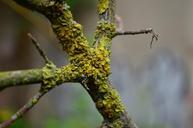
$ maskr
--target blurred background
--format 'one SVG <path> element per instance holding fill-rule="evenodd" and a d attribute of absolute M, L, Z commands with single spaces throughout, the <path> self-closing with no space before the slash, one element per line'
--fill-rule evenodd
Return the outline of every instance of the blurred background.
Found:
<path fill-rule="evenodd" d="M 159 35 L 159 40 L 153 43 L 153 49 L 149 48 L 151 39 L 151 35 L 124 36 L 117 37 L 113 40 L 112 61 L 111 67 L 112 69 L 111 81 L 120 93 L 129 113 L 139 126 L 141 128 L 193 128 L 193 122 L 193 51 L 193 0 L 121 0 L 117 2 L 117 13 L 123 20 L 125 30 L 137 30 L 152 27 Z M 48 21 L 43 16 L 39 14 L 20 7 L 10 0 L 0 0 L 0 71 L 5 71 L 38 68 L 43 67 L 43 61 L 27 36 L 29 32 L 33 34 L 46 52 L 49 58 L 57 64 L 57 66 L 61 66 L 67 63 L 66 55 L 61 49 L 56 38 L 51 29 Z M 11 128 L 94 128 L 100 125 L 102 118 L 96 110 L 92 101 L 84 89 L 79 84 L 66 84 L 58 87 L 42 98 L 40 102 L 29 112 L 21 119 L 16 122 Z M 31 97 L 38 91 L 40 85 L 33 85 L 29 87 L 19 87 L 6 89 L 0 93 L 0 122 L 7 119 Z M 94 31 L 96 27 L 97 18 L 96 11 L 96 4 L 97 0 L 68 0 L 76 20 L 84 26 L 84 30 L 89 40 L 92 41 Z"/>

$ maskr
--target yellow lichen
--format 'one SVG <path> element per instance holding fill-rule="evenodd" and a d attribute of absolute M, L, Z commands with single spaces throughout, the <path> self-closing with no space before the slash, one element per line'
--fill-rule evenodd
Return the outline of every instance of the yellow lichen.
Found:
<path fill-rule="evenodd" d="M 39 101 L 37 99 L 33 98 L 32 100 L 32 104 L 35 104 Z"/>
<path fill-rule="evenodd" d="M 78 69 L 76 66 L 72 65 L 67 65 L 61 68 L 57 68 L 53 63 L 48 63 L 43 69 L 43 80 L 41 88 L 41 91 L 45 91 L 46 92 L 58 85 L 63 83 L 64 82 L 69 82 L 74 81 L 78 78 L 80 77 L 80 73 L 76 70 Z"/>
<path fill-rule="evenodd" d="M 112 88 L 106 83 L 106 84 L 101 85 L 99 89 L 100 92 L 105 93 L 105 94 L 103 98 L 104 99 L 99 99 L 96 103 L 96 105 L 98 108 L 103 110 L 103 114 L 107 116 L 109 118 L 115 118 L 119 117 L 121 113 L 123 113 L 125 109 L 121 102 L 120 97 L 116 91 L 116 90 Z"/>
<path fill-rule="evenodd" d="M 98 24 L 97 27 L 95 34 L 95 39 L 94 43 L 95 45 L 98 41 L 98 47 L 104 47 L 108 48 L 110 45 L 110 43 L 115 32 L 115 25 L 106 21 L 102 21 L 104 20 L 100 21 L 96 24 Z"/>
<path fill-rule="evenodd" d="M 106 21 L 101 20 L 98 24 L 95 34 L 95 43 L 98 42 L 98 47 L 90 48 L 87 40 L 83 34 L 83 30 L 81 25 L 73 21 L 72 15 L 68 7 L 63 7 L 60 5 L 55 4 L 54 6 L 57 6 L 58 9 L 55 14 L 48 13 L 48 15 L 52 15 L 56 18 L 51 20 L 52 26 L 54 31 L 58 37 L 62 45 L 64 50 L 68 53 L 69 57 L 70 64 L 60 69 L 57 68 L 53 65 L 47 65 L 44 69 L 43 74 L 44 80 L 43 82 L 44 86 L 42 86 L 43 90 L 46 91 L 54 87 L 58 84 L 63 82 L 64 80 L 68 81 L 83 77 L 89 81 L 85 81 L 84 84 L 91 81 L 93 83 L 87 85 L 93 95 L 97 95 L 101 98 L 94 99 L 96 106 L 103 116 L 110 119 L 117 118 L 124 112 L 124 108 L 122 104 L 119 96 L 115 89 L 112 88 L 108 81 L 108 77 L 111 73 L 110 68 L 110 51 L 108 47 L 111 45 L 111 40 L 114 35 L 115 31 L 115 25 Z M 99 0 L 98 9 L 99 14 L 103 14 L 109 7 L 109 0 Z M 67 74 L 63 73 L 67 71 Z"/>
<path fill-rule="evenodd" d="M 116 120 L 108 127 L 113 128 L 123 128 L 124 123 L 119 119 Z"/>
<path fill-rule="evenodd" d="M 110 69 L 110 48 L 112 39 L 115 34 L 115 25 L 109 21 L 103 21 L 108 19 L 108 15 L 114 15 L 107 13 L 112 13 L 109 8 L 110 4 L 110 0 L 99 0 L 98 8 L 98 12 L 101 20 L 98 22 L 95 34 L 95 40 L 94 42 L 98 45 L 90 47 L 88 42 L 86 38 L 83 34 L 83 30 L 82 26 L 74 21 L 73 17 L 68 5 L 67 6 L 66 1 L 61 0 L 55 1 L 42 1 L 48 3 L 44 5 L 37 1 L 39 0 L 35 0 L 38 5 L 35 9 L 43 14 L 50 20 L 53 30 L 57 36 L 61 45 L 62 45 L 64 51 L 66 51 L 69 58 L 70 64 L 61 68 L 57 68 L 53 63 L 49 63 L 44 66 L 42 77 L 43 80 L 40 92 L 41 91 L 46 92 L 58 85 L 64 82 L 79 82 L 87 86 L 88 91 L 96 105 L 96 106 L 99 111 L 107 121 L 114 123 L 109 127 L 116 128 L 121 128 L 123 124 L 122 124 L 121 120 L 117 120 L 124 114 L 125 109 L 116 90 L 112 88 L 108 80 L 108 78 L 111 72 Z M 33 103 L 37 102 L 35 98 L 31 101 Z"/>
<path fill-rule="evenodd" d="M 97 9 L 98 7 L 98 12 L 99 14 L 103 14 L 109 7 L 109 0 L 99 0 L 99 3 Z"/>

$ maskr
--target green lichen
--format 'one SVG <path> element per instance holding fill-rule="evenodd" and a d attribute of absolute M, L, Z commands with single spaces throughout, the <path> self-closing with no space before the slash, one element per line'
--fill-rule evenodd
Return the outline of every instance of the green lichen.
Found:
<path fill-rule="evenodd" d="M 108 77 L 110 74 L 110 60 L 109 58 L 110 54 L 109 50 L 108 50 L 103 47 L 98 47 L 100 48 L 89 48 L 88 52 L 76 55 L 77 56 L 70 57 L 70 63 L 76 67 L 77 67 L 77 73 L 80 74 L 89 80 L 90 78 L 94 81 L 93 85 L 88 84 L 87 87 L 97 95 L 102 98 L 100 98 L 96 99 L 96 106 L 103 116 L 104 116 L 110 119 L 114 118 L 118 118 L 124 111 L 125 109 L 116 90 L 111 87 L 108 82 Z"/>
<path fill-rule="evenodd" d="M 43 69 L 43 81 L 41 86 L 41 90 L 40 91 L 46 92 L 53 88 L 57 85 L 56 77 L 57 75 L 56 76 L 57 68 L 53 63 L 47 63 L 45 67 Z"/>
<path fill-rule="evenodd" d="M 99 48 L 93 49 L 95 48 L 91 48 L 85 53 L 76 55 L 76 56 L 70 58 L 70 63 L 77 67 L 79 73 L 84 76 L 87 77 L 94 77 L 92 78 L 97 79 L 98 77 L 102 77 L 107 78 L 109 76 L 110 72 L 110 65 L 109 52 L 103 48 Z"/>
<path fill-rule="evenodd" d="M 39 101 L 35 98 L 32 99 L 32 104 L 35 104 Z"/>
<path fill-rule="evenodd" d="M 61 84 L 65 82 L 70 82 L 74 81 L 75 82 L 77 78 L 81 77 L 80 76 L 80 73 L 75 70 L 79 69 L 75 66 L 73 65 L 67 65 L 61 68 L 57 68 L 53 63 L 48 63 L 43 69 L 43 80 L 41 88 L 41 91 L 47 92 L 48 91 L 56 86 Z"/>
<path fill-rule="evenodd" d="M 78 67 L 75 66 L 71 64 L 69 65 L 67 65 L 63 67 L 59 70 L 57 72 L 58 75 L 56 76 L 58 76 L 57 79 L 58 82 L 56 83 L 60 84 L 64 82 L 69 82 L 74 81 L 75 83 L 77 79 L 80 78 L 80 73 L 78 71 Z"/>
<path fill-rule="evenodd" d="M 102 110 L 103 115 L 104 115 L 110 119 L 114 118 L 118 118 L 124 111 L 125 109 L 121 101 L 120 97 L 115 89 L 112 88 L 109 84 L 102 81 L 99 82 L 102 82 L 98 84 L 100 84 L 99 88 L 99 92 L 103 93 L 104 94 L 103 98 L 100 99 L 96 101 L 96 107 L 97 105 L 98 109 L 102 109 L 103 111 Z"/>
<path fill-rule="evenodd" d="M 0 90 L 2 90 L 7 87 L 18 85 L 25 85 L 29 84 L 36 83 L 40 82 L 42 78 L 42 73 L 41 69 L 32 69 L 34 70 L 30 70 L 16 71 L 0 72 Z"/>
<path fill-rule="evenodd" d="M 59 40 L 59 42 L 62 46 L 64 51 L 66 51 L 69 58 L 70 64 L 60 68 L 58 68 L 51 62 L 45 65 L 42 71 L 42 73 L 38 71 L 36 80 L 43 80 L 40 92 L 41 90 L 44 94 L 58 85 L 65 82 L 78 82 L 85 85 L 84 86 L 95 103 L 96 107 L 104 118 L 105 126 L 112 128 L 120 128 L 126 125 L 122 123 L 128 123 L 123 119 L 128 120 L 122 116 L 124 115 L 126 117 L 125 113 L 125 109 L 121 101 L 120 97 L 118 93 L 111 85 L 108 80 L 111 73 L 110 66 L 110 55 L 111 51 L 110 48 L 112 39 L 115 34 L 114 15 L 114 0 L 99 0 L 98 9 L 99 16 L 100 20 L 97 25 L 94 42 L 96 45 L 90 47 L 88 42 L 86 38 L 83 33 L 83 29 L 81 25 L 74 21 L 70 9 L 65 0 L 41 0 L 41 2 L 37 0 L 32 1 L 28 0 L 23 4 L 23 0 L 14 0 L 19 3 L 33 10 L 35 10 L 43 14 L 48 18 L 50 22 L 54 32 Z M 37 99 L 32 99 L 31 103 L 34 104 L 37 102 Z M 28 79 L 24 80 L 27 81 Z"/>
<path fill-rule="evenodd" d="M 110 47 L 111 43 L 110 43 L 114 35 L 116 29 L 114 24 L 112 23 L 110 23 L 106 21 L 101 20 L 103 21 L 100 21 L 98 22 L 95 34 L 95 39 L 94 44 L 98 43 L 98 47 L 106 47 L 108 49 Z"/>
<path fill-rule="evenodd" d="M 99 0 L 99 3 L 97 7 L 98 9 L 98 13 L 101 14 L 105 13 L 106 11 L 109 7 L 109 0 Z"/>
<path fill-rule="evenodd" d="M 109 128 L 123 128 L 124 124 L 123 121 L 122 121 L 119 119 L 115 120 L 112 124 L 110 124 Z"/>
<path fill-rule="evenodd" d="M 83 34 L 83 30 L 82 26 L 78 23 L 76 23 L 73 19 L 71 11 L 69 10 L 69 6 L 64 2 L 56 2 L 53 6 L 48 8 L 45 15 L 49 18 L 52 24 L 52 27 L 57 36 L 60 41 L 60 43 L 65 51 L 67 52 L 69 56 L 73 56 L 84 52 L 89 48 L 88 42 Z M 51 13 L 54 12 L 56 13 Z"/>
<path fill-rule="evenodd" d="M 84 77 L 84 83 L 88 88 L 89 92 L 93 99 L 95 103 L 97 108 L 104 118 L 115 121 L 111 126 L 117 128 L 115 127 L 121 126 L 121 122 L 116 120 L 124 113 L 125 109 L 116 90 L 112 88 L 108 81 L 108 78 L 111 72 L 110 69 L 110 48 L 112 39 L 115 33 L 115 25 L 107 21 L 101 20 L 98 22 L 95 34 L 95 44 L 97 44 L 97 47 L 89 47 L 88 42 L 83 33 L 83 29 L 81 25 L 75 22 L 67 4 L 63 1 L 59 1 L 50 3 L 41 11 L 47 16 L 51 23 L 53 30 L 56 34 L 59 41 L 63 48 L 67 53 L 69 57 L 70 64 L 61 68 L 57 68 L 53 63 L 48 63 L 43 69 L 43 80 L 41 88 L 41 91 L 46 92 L 60 84 L 66 81 L 75 81 Z M 109 0 L 99 0 L 98 11 L 100 15 L 104 14 L 109 8 Z"/>

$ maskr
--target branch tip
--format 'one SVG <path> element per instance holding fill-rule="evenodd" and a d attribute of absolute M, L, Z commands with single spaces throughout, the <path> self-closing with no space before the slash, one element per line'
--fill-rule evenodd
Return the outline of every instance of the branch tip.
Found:
<path fill-rule="evenodd" d="M 28 35 L 28 36 L 31 40 L 35 47 L 38 51 L 40 55 L 41 57 L 42 55 L 43 60 L 44 58 L 45 63 L 50 63 L 50 61 L 43 50 L 40 48 L 40 45 L 37 41 L 35 37 L 33 37 L 31 33 L 26 34 Z"/>
<path fill-rule="evenodd" d="M 152 36 L 150 44 L 150 48 L 152 48 L 153 41 L 156 40 L 157 42 L 158 38 L 158 34 L 156 34 L 152 28 L 147 28 L 149 29 L 144 29 L 137 31 L 126 31 L 120 32 L 122 31 L 117 31 L 114 35 L 114 37 L 122 35 L 132 35 L 147 34 L 152 34 Z"/>
<path fill-rule="evenodd" d="M 154 41 L 155 38 L 155 41 L 158 41 L 158 37 L 159 35 L 154 32 L 152 28 L 151 35 L 152 33 L 152 38 L 150 43 L 150 47 L 151 49 Z"/>
<path fill-rule="evenodd" d="M 39 92 L 35 95 L 22 107 L 8 120 L 3 122 L 0 124 L 0 128 L 5 128 L 9 126 L 15 122 L 16 120 L 20 118 L 27 112 L 35 105 L 37 104 L 40 99 L 45 93 L 43 92 Z"/>

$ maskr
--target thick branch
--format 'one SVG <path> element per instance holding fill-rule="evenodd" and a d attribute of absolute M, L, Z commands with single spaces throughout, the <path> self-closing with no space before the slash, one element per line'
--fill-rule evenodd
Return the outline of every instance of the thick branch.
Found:
<path fill-rule="evenodd" d="M 75 21 L 74 20 L 68 5 L 67 4 L 64 0 L 13 0 L 15 1 L 26 8 L 37 11 L 47 17 L 51 23 L 52 28 L 60 42 L 63 48 L 63 50 L 67 52 L 69 56 L 73 56 L 87 51 L 89 46 L 88 43 L 88 42 L 83 34 L 82 26 Z"/>
<path fill-rule="evenodd" d="M 0 72 L 0 90 L 1 90 L 8 87 L 17 86 L 30 84 L 39 83 L 42 81 L 42 70 L 40 69 L 35 69 L 31 70 L 26 70 L 14 71 L 4 72 Z"/>
<path fill-rule="evenodd" d="M 86 83 L 86 87 L 88 87 L 88 89 L 87 90 L 91 97 L 95 103 L 96 107 L 103 117 L 104 119 L 103 123 L 101 127 L 102 128 L 137 128 L 134 121 L 129 117 L 128 117 L 127 113 L 118 93 L 112 86 L 108 81 L 103 78 L 102 78 L 103 80 L 96 82 L 95 82 L 91 80 Z M 83 84 L 85 87 L 84 83 Z"/>
<path fill-rule="evenodd" d="M 78 68 L 73 65 L 67 65 L 61 68 L 55 68 L 55 69 L 54 73 L 51 69 L 44 68 L 42 69 L 38 69 L 24 70 L 16 71 L 0 72 L 0 90 L 2 90 L 9 87 L 25 85 L 37 83 L 41 83 L 45 81 L 47 79 L 52 78 L 55 82 L 56 80 L 56 85 L 58 85 L 67 82 L 77 82 L 79 77 L 79 74 L 76 74 L 78 73 L 74 71 Z"/>

